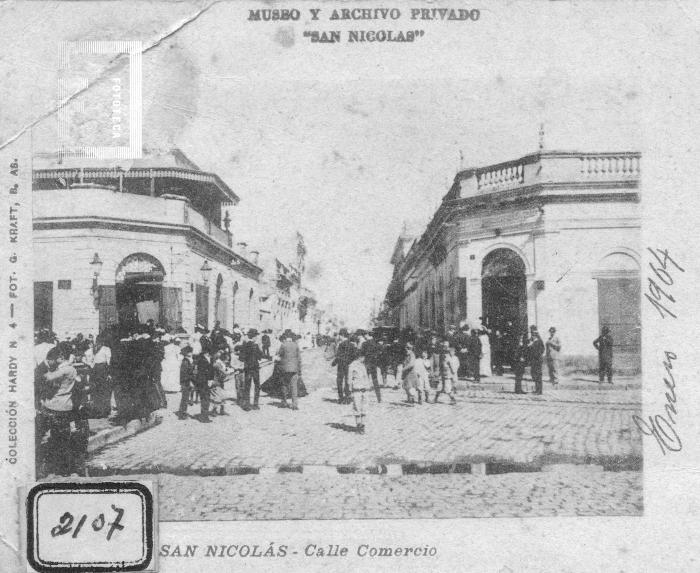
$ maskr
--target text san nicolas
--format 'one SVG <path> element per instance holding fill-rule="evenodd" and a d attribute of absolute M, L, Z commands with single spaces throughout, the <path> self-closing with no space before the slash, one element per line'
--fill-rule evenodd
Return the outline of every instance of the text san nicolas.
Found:
<path fill-rule="evenodd" d="M 422 545 L 402 545 L 386 546 L 364 543 L 351 546 L 336 544 L 328 544 L 308 543 L 300 549 L 289 545 L 272 542 L 265 544 L 227 544 L 199 546 L 200 545 L 162 544 L 159 549 L 159 557 L 164 558 L 241 558 L 245 559 L 254 558 L 286 558 L 294 556 L 300 556 L 306 558 L 346 558 L 350 557 L 369 558 L 413 558 L 436 557 L 438 553 L 436 546 Z"/>

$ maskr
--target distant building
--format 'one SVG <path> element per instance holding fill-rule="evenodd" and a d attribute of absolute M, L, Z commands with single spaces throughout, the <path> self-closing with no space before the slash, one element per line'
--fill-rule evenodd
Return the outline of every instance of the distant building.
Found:
<path fill-rule="evenodd" d="M 151 319 L 165 326 L 192 331 L 197 322 L 211 329 L 216 320 L 229 329 L 234 324 L 259 326 L 259 278 L 263 269 L 257 265 L 257 253 L 242 252 L 234 245 L 225 209 L 236 204 L 239 198 L 217 175 L 202 171 L 178 150 L 151 150 L 122 170 L 104 161 L 81 158 L 60 160 L 54 155 L 35 158 L 33 176 L 33 227 L 35 328 L 52 328 L 59 336 L 96 333 L 111 324 L 118 324 L 124 327 Z"/>
<path fill-rule="evenodd" d="M 562 355 L 572 364 L 593 365 L 595 354 L 592 343 L 602 325 L 611 326 L 618 365 L 639 366 L 640 355 L 640 154 L 635 152 L 593 153 L 542 151 L 512 161 L 461 171 L 422 235 L 401 234 L 392 253 L 393 276 L 383 304 L 383 318 L 396 326 L 431 329 L 444 332 L 450 324 L 478 325 L 482 316 L 491 328 L 505 328 L 509 321 L 517 331 L 524 331 L 529 324 L 537 324 L 544 338 L 550 326 L 556 326 L 563 342 Z"/>

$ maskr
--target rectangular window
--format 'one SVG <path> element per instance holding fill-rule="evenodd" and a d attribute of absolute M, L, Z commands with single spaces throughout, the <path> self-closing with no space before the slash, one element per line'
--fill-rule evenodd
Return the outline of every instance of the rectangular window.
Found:
<path fill-rule="evenodd" d="M 70 290 L 72 285 L 72 284 L 71 280 L 58 280 L 58 285 L 57 285 L 59 290 Z"/>

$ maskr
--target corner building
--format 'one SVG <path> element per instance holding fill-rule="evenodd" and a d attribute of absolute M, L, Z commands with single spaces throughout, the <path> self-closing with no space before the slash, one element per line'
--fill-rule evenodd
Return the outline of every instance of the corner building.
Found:
<path fill-rule="evenodd" d="M 198 322 L 210 328 L 218 320 L 225 329 L 236 323 L 246 327 L 259 325 L 259 278 L 262 270 L 257 264 L 257 251 L 243 254 L 235 249 L 226 208 L 238 203 L 238 197 L 217 175 L 203 171 L 176 149 L 166 151 L 150 150 L 123 169 L 99 160 L 80 158 L 37 157 L 33 164 L 34 329 L 51 328 L 61 338 L 78 333 L 96 334 L 111 324 L 125 326 L 150 319 L 170 328 L 183 328 L 190 333 Z"/>
<path fill-rule="evenodd" d="M 550 326 L 555 326 L 562 341 L 564 367 L 595 367 L 597 354 L 592 344 L 603 324 L 612 328 L 616 368 L 639 369 L 641 332 L 640 305 L 641 220 L 640 215 L 640 154 L 635 152 L 595 153 L 543 151 L 510 161 L 461 171 L 422 235 L 414 237 L 404 229 L 392 254 L 393 275 L 384 302 L 384 315 L 396 326 L 446 331 L 450 324 L 478 325 L 482 316 L 491 328 L 502 328 L 510 321 L 519 332 L 536 323 L 544 339 Z"/>

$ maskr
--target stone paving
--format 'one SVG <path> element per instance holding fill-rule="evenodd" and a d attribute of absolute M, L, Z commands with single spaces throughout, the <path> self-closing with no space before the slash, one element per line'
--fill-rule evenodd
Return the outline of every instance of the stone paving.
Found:
<path fill-rule="evenodd" d="M 487 476 L 474 476 L 463 474 L 389 477 L 368 475 L 325 475 L 283 474 L 211 477 L 160 475 L 160 519 L 164 521 L 314 519 L 368 519 L 569 516 L 616 515 L 642 515 L 642 473 L 597 471 L 580 466 L 550 472 L 516 473 Z"/>
<path fill-rule="evenodd" d="M 229 416 L 214 418 L 213 424 L 203 424 L 192 418 L 180 422 L 174 415 L 180 395 L 170 395 L 169 409 L 160 425 L 102 450 L 91 457 L 89 465 L 93 473 L 167 473 L 180 474 L 230 472 L 240 467 L 273 468 L 285 465 L 344 465 L 369 466 L 374 464 L 511 462 L 540 465 L 561 462 L 594 463 L 619 469 L 640 468 L 642 449 L 641 437 L 632 423 L 632 415 L 641 413 L 641 391 L 638 379 L 622 379 L 613 387 L 582 379 L 565 379 L 556 390 L 545 382 L 545 396 L 517 395 L 512 392 L 512 379 L 505 377 L 488 380 L 481 384 L 460 383 L 456 406 L 445 403 L 416 405 L 407 404 L 402 390 L 383 389 L 383 402 L 379 405 L 371 395 L 366 435 L 355 433 L 352 406 L 336 404 L 334 372 L 319 350 L 304 352 L 304 376 L 310 395 L 300 400 L 300 411 L 280 408 L 277 400 L 262 398 L 260 411 L 244 412 L 233 404 L 228 405 Z M 190 414 L 196 414 L 200 407 L 192 406 Z"/>

